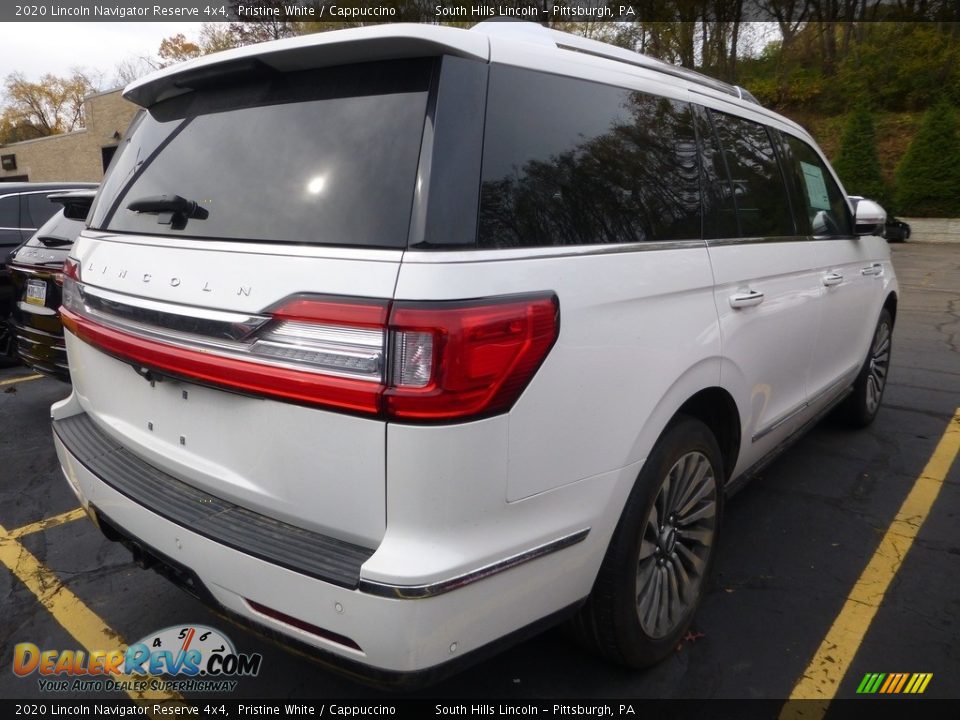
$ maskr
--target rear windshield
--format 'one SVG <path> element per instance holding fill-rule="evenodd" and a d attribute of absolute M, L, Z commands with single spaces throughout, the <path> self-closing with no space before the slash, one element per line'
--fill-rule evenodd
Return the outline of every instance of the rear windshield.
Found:
<path fill-rule="evenodd" d="M 62 207 L 57 205 L 61 209 L 35 232 L 25 245 L 33 247 L 55 247 L 59 246 L 68 247 L 73 243 L 84 228 L 85 224 L 83 220 L 72 219 L 65 217 Z"/>
<path fill-rule="evenodd" d="M 418 59 L 271 75 L 238 85 L 200 89 L 157 104 L 136 119 L 103 184 L 89 223 L 93 229 L 211 239 L 404 248 L 406 244 L 433 60 Z M 160 212 L 133 212 L 126 207 L 132 202 L 162 196 L 179 196 L 198 205 L 200 218 Z"/>

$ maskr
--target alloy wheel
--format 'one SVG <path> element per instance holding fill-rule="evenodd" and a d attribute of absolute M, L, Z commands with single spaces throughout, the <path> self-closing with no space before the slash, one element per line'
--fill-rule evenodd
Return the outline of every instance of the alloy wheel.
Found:
<path fill-rule="evenodd" d="M 638 617 L 643 631 L 652 638 L 666 637 L 681 623 L 692 606 L 696 603 L 712 549 L 716 530 L 717 498 L 717 484 L 714 469 L 706 456 L 698 450 L 683 454 L 666 475 L 651 509 L 642 537 L 636 579 L 636 600 Z"/>
<path fill-rule="evenodd" d="M 871 414 L 876 411 L 880 403 L 888 372 L 890 357 L 890 326 L 883 321 L 877 328 L 870 354 L 868 375 L 866 381 L 866 397 L 867 409 Z"/>

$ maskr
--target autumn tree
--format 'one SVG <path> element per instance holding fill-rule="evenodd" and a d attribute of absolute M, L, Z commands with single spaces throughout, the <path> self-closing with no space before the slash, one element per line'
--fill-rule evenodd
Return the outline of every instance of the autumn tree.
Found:
<path fill-rule="evenodd" d="M 80 70 L 74 70 L 69 77 L 61 77 L 46 73 L 36 82 L 29 81 L 21 71 L 8 74 L 4 82 L 6 101 L 0 116 L 0 142 L 6 143 L 48 136 L 73 131 L 84 127 L 83 102 L 85 97 L 98 89 L 98 82 L 90 75 Z"/>
<path fill-rule="evenodd" d="M 203 54 L 199 44 L 188 40 L 183 33 L 178 33 L 161 41 L 158 53 L 160 60 L 160 66 L 163 67 L 195 58 Z"/>
<path fill-rule="evenodd" d="M 157 59 L 147 56 L 132 56 L 117 63 L 110 83 L 110 87 L 123 87 L 136 80 L 156 70 L 160 67 L 160 63 Z"/>
<path fill-rule="evenodd" d="M 157 67 L 164 67 L 195 58 L 204 55 L 245 45 L 250 43 L 238 33 L 233 24 L 219 23 L 204 23 L 195 41 L 188 39 L 184 34 L 179 33 L 162 40 L 158 52 Z"/>

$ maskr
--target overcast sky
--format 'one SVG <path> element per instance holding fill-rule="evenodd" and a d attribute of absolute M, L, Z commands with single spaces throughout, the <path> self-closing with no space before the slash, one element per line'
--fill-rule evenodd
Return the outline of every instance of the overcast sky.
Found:
<path fill-rule="evenodd" d="M 180 32 L 190 38 L 196 38 L 201 27 L 200 23 L 127 22 L 97 23 L 89 22 L 46 23 L 0 23 L 0 82 L 9 72 L 20 71 L 33 81 L 46 73 L 66 76 L 74 66 L 103 74 L 104 90 L 115 74 L 115 66 L 126 59 L 144 56 L 156 56 L 161 40 Z"/>

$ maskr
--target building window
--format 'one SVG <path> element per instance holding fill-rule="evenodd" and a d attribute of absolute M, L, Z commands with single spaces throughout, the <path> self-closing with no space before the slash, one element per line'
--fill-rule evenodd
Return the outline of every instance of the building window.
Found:
<path fill-rule="evenodd" d="M 117 149 L 117 145 L 105 146 L 101 148 L 102 162 L 102 168 L 105 173 Z"/>

